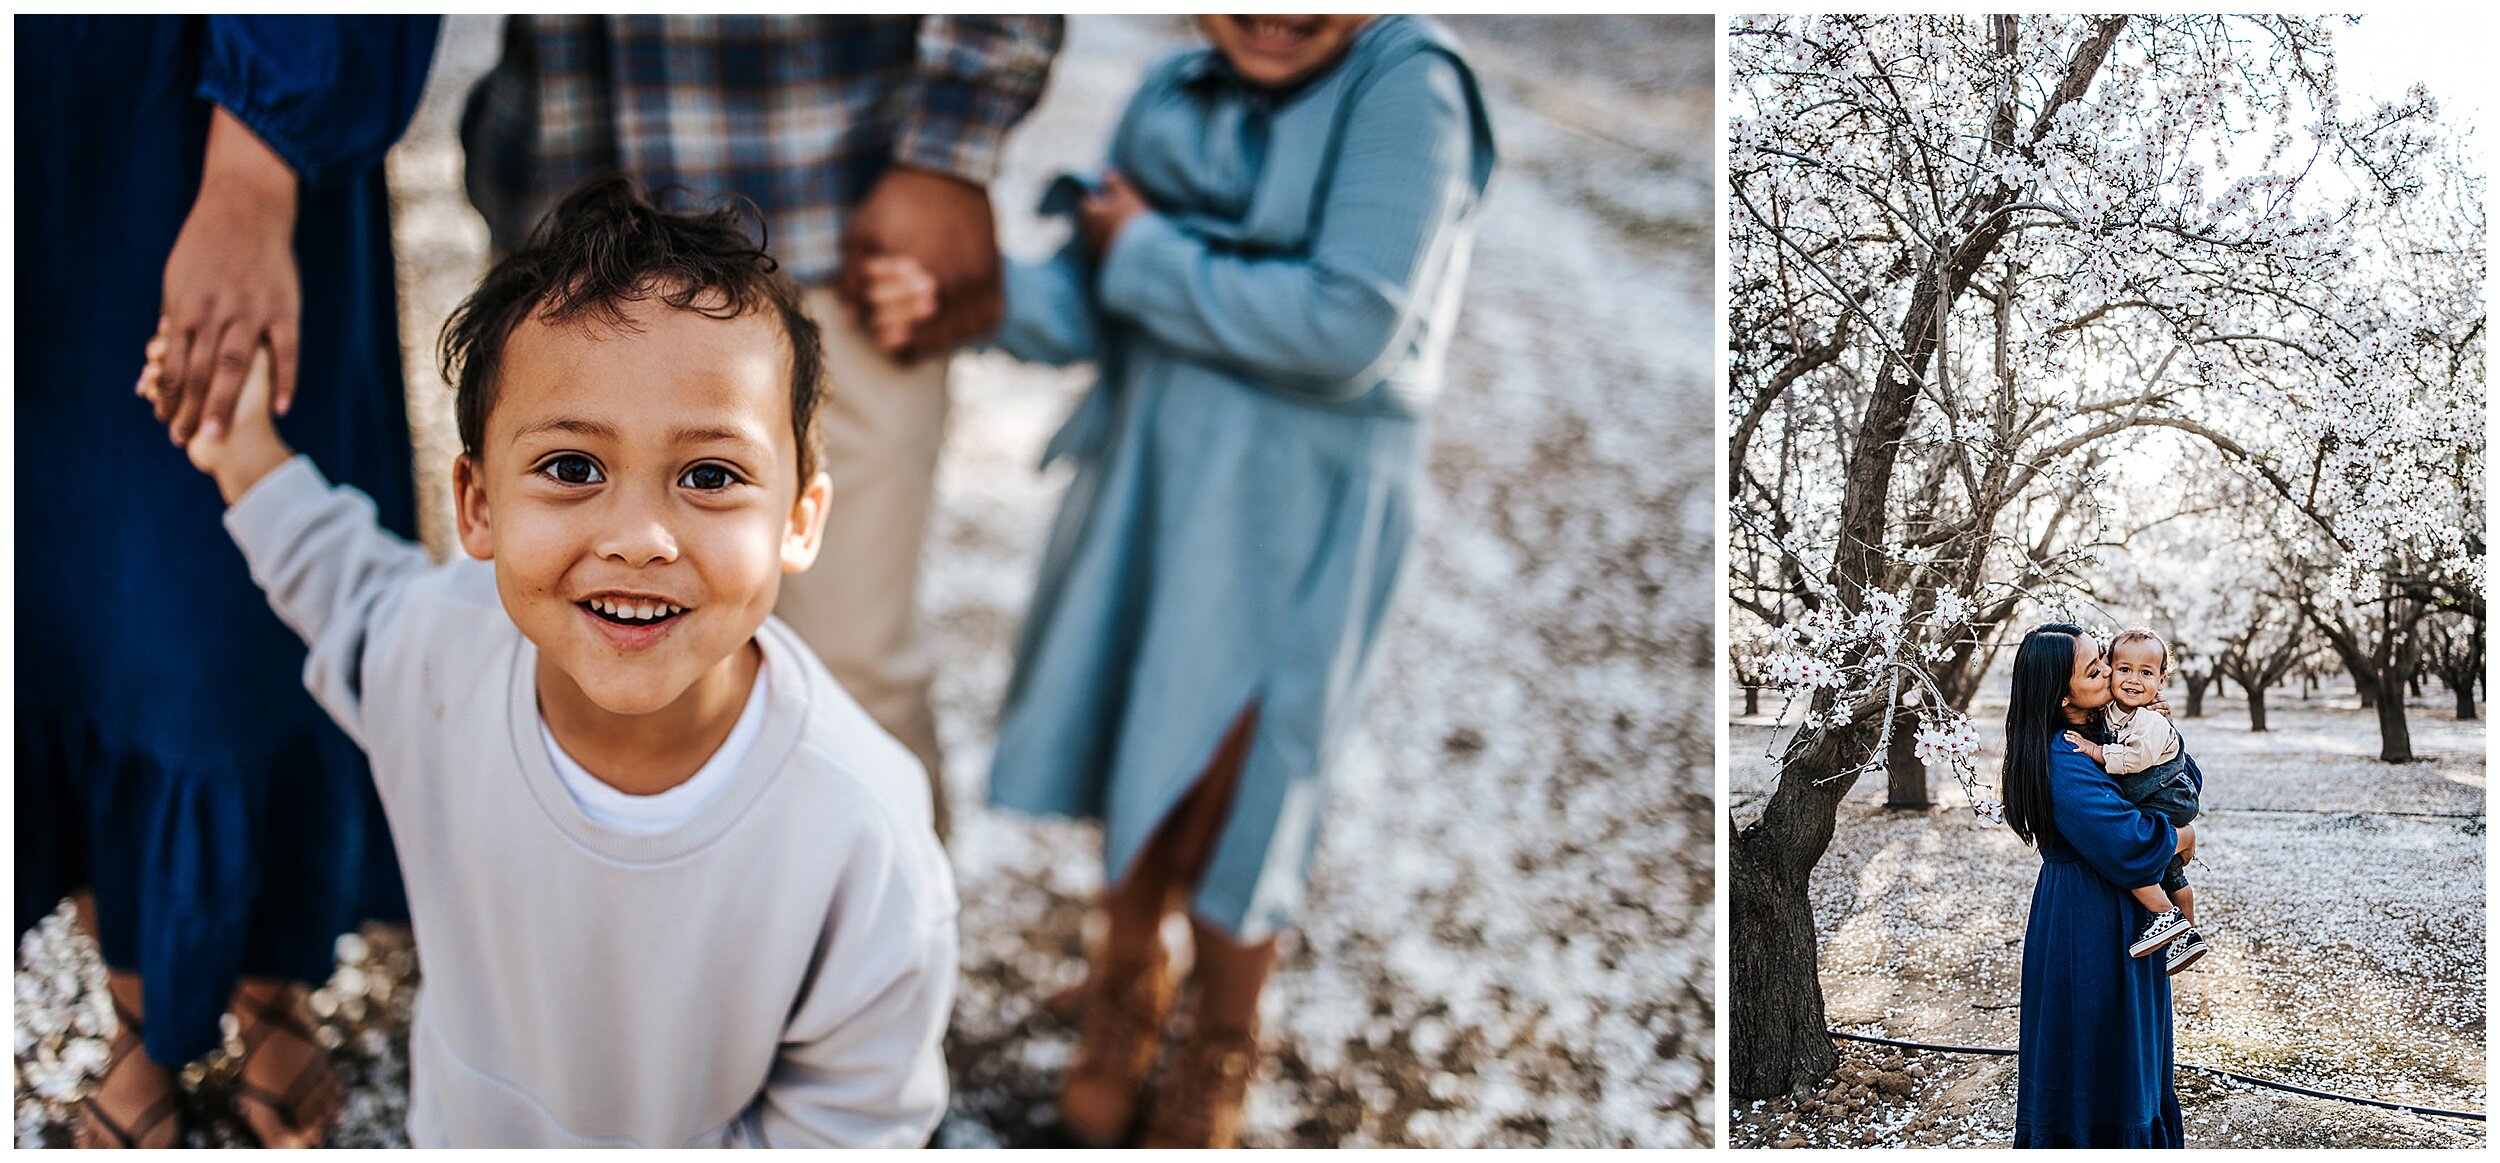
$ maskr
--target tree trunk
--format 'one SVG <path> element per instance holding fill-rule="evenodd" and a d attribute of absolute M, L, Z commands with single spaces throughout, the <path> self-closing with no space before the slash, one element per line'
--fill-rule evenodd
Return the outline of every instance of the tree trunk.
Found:
<path fill-rule="evenodd" d="M 1817 972 L 1817 934 L 1804 876 L 1783 876 L 1747 860 L 1730 860 L 1730 980 L 1746 984 L 1729 991 L 1730 1044 L 1733 1072 L 1729 1083 L 1735 1096 L 1748 1099 L 1777 1097 L 1825 1077 L 1837 1063 L 1836 1049 L 1824 1026 L 1824 1001 Z"/>
<path fill-rule="evenodd" d="M 1729 991 L 1730 1094 L 1744 1099 L 1777 1097 L 1827 1076 L 1838 1060 L 1827 1030 L 1819 978 L 1817 932 L 1808 888 L 1812 870 L 1831 842 L 1839 802 L 1855 781 L 1855 764 L 1839 775 L 1845 756 L 1862 755 L 1872 742 L 1864 727 L 1827 732 L 1787 763 L 1761 818 L 1732 836 L 1729 855 L 1729 980 L 1746 986 Z"/>
<path fill-rule="evenodd" d="M 2378 685 L 2376 709 L 2382 737 L 2382 760 L 2391 763 L 2405 763 L 2413 760 L 2405 709 L 2404 693 L 2405 677 L 2399 670 L 2392 668 L 2384 672 Z"/>
<path fill-rule="evenodd" d="M 2261 733 L 2267 731 L 2265 698 L 2266 688 L 2263 684 L 2247 686 L 2248 698 L 2248 708 L 2252 733 Z"/>
<path fill-rule="evenodd" d="M 1828 847 L 1840 802 L 1873 743 L 1873 723 L 1823 731 L 1803 750 L 1791 750 L 1761 819 L 1734 836 L 1730 848 L 1730 980 L 1745 985 L 1729 992 L 1729 1093 L 1738 1098 L 1774 1097 L 1823 1078 L 1838 1058 L 1827 1032 L 1819 980 L 1817 936 L 1808 888 L 1811 871 Z M 1970 233 L 1918 275 L 1898 326 L 1896 350 L 1883 362 L 1857 423 L 1851 454 L 1843 468 L 1830 590 L 1851 607 L 1878 588 L 1894 565 L 1887 530 L 1895 458 L 1940 342 L 1942 321 L 2011 228 L 2014 188 L 2001 184 L 1966 211 Z M 2036 108 L 2030 144 L 2046 136 L 2063 106 L 2083 98 L 2129 18 L 2108 15 L 2068 62 L 2057 85 Z M 2004 59 L 2016 61 L 2014 17 L 1994 19 Z M 2004 100 L 2002 151 L 2014 148 L 2011 100 Z"/>
<path fill-rule="evenodd" d="M 2453 687 L 2456 703 L 2456 717 L 2458 721 L 2472 721 L 2476 719 L 2476 711 L 2473 680 L 2470 679 Z"/>
<path fill-rule="evenodd" d="M 1926 766 L 1915 754 L 1915 716 L 1905 713 L 1895 720 L 1892 735 L 1886 749 L 1886 763 L 1888 778 L 1888 795 L 1886 805 L 1887 810 L 1925 810 L 1931 806 Z"/>
<path fill-rule="evenodd" d="M 2312 674 L 2303 674 L 2301 699 L 2305 703 L 2309 701 L 2316 688 L 2316 677 Z"/>
<path fill-rule="evenodd" d="M 1745 700 L 1743 714 L 1748 717 L 1759 715 L 1760 687 L 1748 685 L 1744 687 Z"/>
<path fill-rule="evenodd" d="M 2379 676 L 2366 669 L 2360 669 L 2357 664 L 2348 664 L 2348 671 L 2351 675 L 2361 708 L 2368 709 L 2376 707 L 2379 702 Z"/>
<path fill-rule="evenodd" d="M 2186 676 L 2188 687 L 2187 703 L 2183 718 L 2193 719 L 2203 717 L 2202 700 L 2207 688 L 2214 680 L 2211 674 L 2202 675 L 2191 673 Z"/>

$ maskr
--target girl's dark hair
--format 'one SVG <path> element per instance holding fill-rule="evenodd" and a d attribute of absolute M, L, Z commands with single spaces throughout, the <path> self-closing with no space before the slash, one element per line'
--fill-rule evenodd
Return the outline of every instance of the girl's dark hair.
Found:
<path fill-rule="evenodd" d="M 2071 623 L 2045 623 L 2026 633 L 2015 656 L 2006 723 L 2006 748 L 2000 783 L 2006 821 L 2018 837 L 2038 848 L 2058 841 L 2053 818 L 2049 778 L 2055 742 L 2070 725 L 2063 714 L 2061 700 L 2070 690 L 2077 642 L 2085 631 Z"/>
<path fill-rule="evenodd" d="M 456 419 L 464 455 L 478 456 L 508 340 L 520 321 L 533 317 L 552 327 L 589 319 L 614 327 L 628 327 L 623 304 L 655 299 L 672 308 L 727 320 L 762 311 L 777 316 L 791 347 L 791 408 L 801 489 L 815 471 L 814 418 L 824 379 L 820 333 L 802 306 L 799 289 L 745 227 L 745 218 L 735 204 L 692 214 L 670 214 L 630 178 L 614 174 L 594 179 L 572 193 L 534 229 L 522 249 L 497 263 L 445 323 L 439 346 L 442 373 L 456 389 Z"/>

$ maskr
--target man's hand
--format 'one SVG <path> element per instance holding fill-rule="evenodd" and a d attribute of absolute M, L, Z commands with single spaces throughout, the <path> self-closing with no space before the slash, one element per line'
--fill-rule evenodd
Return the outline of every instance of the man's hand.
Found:
<path fill-rule="evenodd" d="M 1148 211 L 1149 207 L 1131 185 L 1116 171 L 1106 173 L 1101 189 L 1081 202 L 1078 208 L 1077 229 L 1089 255 L 1097 264 L 1107 254 L 1122 227 L 1137 214 Z"/>
<path fill-rule="evenodd" d="M 274 406 L 281 414 L 291 406 L 295 384 L 301 303 L 299 276 L 292 249 L 297 193 L 295 175 L 278 156 L 222 107 L 214 110 L 200 190 L 166 263 L 162 292 L 165 350 L 157 413 L 177 445 L 188 443 L 196 433 L 221 431 L 233 424 L 237 401 L 256 352 L 266 347 L 274 358 Z"/>
<path fill-rule="evenodd" d="M 870 258 L 897 255 L 915 260 L 936 282 L 936 311 L 898 344 L 879 343 L 890 355 L 907 362 L 938 355 L 996 332 L 1004 314 L 1001 266 L 988 191 L 958 178 L 901 166 L 891 167 L 847 222 L 839 294 L 855 312 L 872 307 Z"/>
<path fill-rule="evenodd" d="M 2077 732 L 2069 730 L 2064 733 L 2064 738 L 2074 745 L 2097 764 L 2104 762 L 2103 757 L 2103 749 L 2100 745 Z"/>

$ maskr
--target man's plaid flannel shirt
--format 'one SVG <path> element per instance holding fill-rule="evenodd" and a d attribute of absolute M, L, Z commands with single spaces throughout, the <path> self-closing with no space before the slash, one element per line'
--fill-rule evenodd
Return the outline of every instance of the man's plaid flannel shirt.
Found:
<path fill-rule="evenodd" d="M 564 196 L 590 177 L 621 170 L 653 188 L 682 185 L 699 204 L 734 193 L 751 199 L 765 216 L 772 255 L 801 283 L 826 283 L 837 269 L 844 214 L 863 199 L 891 163 L 931 170 L 985 185 L 994 176 L 1004 135 L 1038 100 L 1064 29 L 1057 16 L 541 16 L 509 17 L 504 57 L 473 92 L 463 119 L 469 190 L 499 249 L 509 254 Z"/>

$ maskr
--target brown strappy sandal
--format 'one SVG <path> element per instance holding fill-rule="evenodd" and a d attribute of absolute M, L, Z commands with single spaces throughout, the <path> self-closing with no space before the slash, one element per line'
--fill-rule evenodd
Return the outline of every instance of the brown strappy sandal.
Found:
<path fill-rule="evenodd" d="M 313 1136 L 310 1145 L 319 1145 L 335 1125 L 341 1104 L 335 1102 L 329 1117 L 319 1129 L 306 1126 L 299 1116 L 324 1082 L 341 1085 L 316 1034 L 295 1017 L 288 1004 L 294 998 L 294 986 L 266 1000 L 245 992 L 238 994 L 237 1005 L 258 1020 L 256 1025 L 242 1032 L 246 1069 L 251 1058 L 277 1034 L 292 1036 L 308 1046 L 313 1053 L 297 1071 L 282 1095 L 256 1085 L 239 1073 L 236 1080 L 238 1102 L 255 1102 L 265 1108 L 283 1125 Z M 276 1031 L 253 1041 L 254 1031 Z"/>
<path fill-rule="evenodd" d="M 96 1084 L 89 1094 L 79 1100 L 85 1124 L 81 1131 L 98 1131 L 111 1137 L 112 1142 L 98 1145 L 124 1149 L 137 1149 L 142 1140 L 169 1118 L 175 1118 L 181 1110 L 179 1084 L 171 1085 L 165 1094 L 139 1114 L 133 1126 L 127 1127 L 106 1113 L 99 1101 L 104 1078 L 109 1078 L 131 1054 L 145 1055 L 142 1024 L 115 1000 L 113 1004 L 118 1026 L 113 1044 Z M 180 1147 L 182 1138 L 181 1126 L 177 1121 L 168 1147 Z"/>

